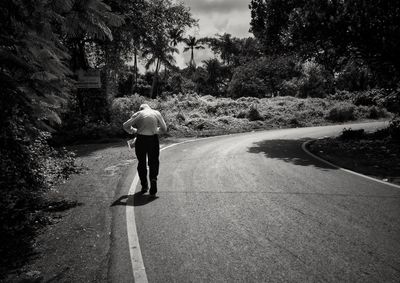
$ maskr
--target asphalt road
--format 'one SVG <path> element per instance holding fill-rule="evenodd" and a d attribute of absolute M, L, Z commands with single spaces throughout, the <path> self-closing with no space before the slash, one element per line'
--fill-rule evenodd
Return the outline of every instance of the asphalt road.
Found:
<path fill-rule="evenodd" d="M 149 282 L 359 282 L 400 282 L 400 189 L 376 182 L 338 170 L 313 159 L 301 149 L 301 145 L 306 139 L 338 134 L 344 126 L 319 127 L 258 132 L 211 138 L 183 144 L 164 150 L 160 156 L 159 197 L 149 203 L 147 196 L 135 197 L 134 206 L 138 235 L 147 275 Z M 373 128 L 382 124 L 374 123 L 364 127 Z M 351 125 L 353 129 L 360 126 Z"/>

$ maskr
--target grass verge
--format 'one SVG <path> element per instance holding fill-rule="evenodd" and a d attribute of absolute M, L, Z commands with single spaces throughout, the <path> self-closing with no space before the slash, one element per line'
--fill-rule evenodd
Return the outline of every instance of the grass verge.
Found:
<path fill-rule="evenodd" d="M 326 138 L 313 141 L 309 145 L 309 150 L 318 156 L 338 166 L 379 179 L 400 185 L 400 151 L 399 142 L 391 137 L 388 132 L 388 128 L 376 132 L 367 134 L 362 131 L 354 131 L 347 129 L 338 138 Z"/>

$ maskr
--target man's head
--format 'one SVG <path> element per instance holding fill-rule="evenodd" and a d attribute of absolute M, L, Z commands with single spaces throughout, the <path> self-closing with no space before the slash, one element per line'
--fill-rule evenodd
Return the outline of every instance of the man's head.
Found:
<path fill-rule="evenodd" d="M 147 104 L 141 104 L 139 110 L 151 109 L 149 105 Z"/>

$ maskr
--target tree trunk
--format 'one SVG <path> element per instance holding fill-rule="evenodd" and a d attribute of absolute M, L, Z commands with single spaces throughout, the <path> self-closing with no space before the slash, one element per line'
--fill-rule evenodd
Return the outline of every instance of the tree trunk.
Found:
<path fill-rule="evenodd" d="M 155 73 L 153 77 L 153 81 L 152 84 L 150 97 L 153 99 L 155 99 L 157 96 L 158 79 L 158 74 Z"/>
<path fill-rule="evenodd" d="M 189 66 L 194 68 L 195 67 L 194 60 L 194 49 L 195 48 L 191 47 L 191 58 Z"/>
<path fill-rule="evenodd" d="M 106 98 L 110 106 L 118 91 L 117 74 L 116 70 L 115 69 L 116 52 L 115 47 L 111 41 L 106 47 L 106 57 L 105 74 L 106 72 L 105 79 L 105 86 Z"/>
<path fill-rule="evenodd" d="M 156 67 L 154 72 L 152 85 L 150 94 L 150 98 L 154 99 L 155 97 L 156 99 L 157 94 L 156 90 L 158 82 L 158 72 L 160 65 L 160 61 L 161 60 L 157 59 Z"/>
<path fill-rule="evenodd" d="M 135 46 L 134 51 L 134 78 L 135 86 L 137 85 L 138 75 L 137 59 L 137 49 Z"/>

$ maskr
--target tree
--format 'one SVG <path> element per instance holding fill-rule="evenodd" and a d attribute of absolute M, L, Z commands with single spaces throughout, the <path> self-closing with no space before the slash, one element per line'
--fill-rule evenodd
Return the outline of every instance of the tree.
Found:
<path fill-rule="evenodd" d="M 196 24 L 196 22 L 191 15 L 188 8 L 181 3 L 169 0 L 155 0 L 150 2 L 149 2 L 145 12 L 146 24 L 146 31 L 143 38 L 143 46 L 144 50 L 142 54 L 147 59 L 147 69 L 155 63 L 155 69 L 152 86 L 151 97 L 154 98 L 157 94 L 157 85 L 159 77 L 158 76 L 161 65 L 167 67 L 172 67 L 172 65 L 175 61 L 172 54 L 178 51 L 174 46 L 170 46 L 169 44 L 171 40 L 169 37 L 173 32 L 173 30 L 183 30 Z"/>
<path fill-rule="evenodd" d="M 400 51 L 400 25 L 398 20 L 400 16 L 400 2 L 393 0 L 386 1 L 382 0 L 375 1 L 369 0 L 362 1 L 354 0 L 343 1 L 335 0 L 314 0 L 310 1 L 300 0 L 252 0 L 250 5 L 251 13 L 251 31 L 261 42 L 267 54 L 299 50 L 307 58 L 315 58 L 332 72 L 341 67 L 342 57 L 356 56 L 363 59 L 378 74 L 383 75 L 382 82 L 392 86 L 400 75 L 400 59 L 397 55 Z"/>
<path fill-rule="evenodd" d="M 49 135 L 48 131 L 53 131 L 54 125 L 61 122 L 59 114 L 74 87 L 70 67 L 75 55 L 66 43 L 67 36 L 71 38 L 81 31 L 85 31 L 84 37 L 95 36 L 110 36 L 107 23 L 113 16 L 102 1 L 24 0 L 0 1 L 0 129 L 0 185 L 2 195 L 0 201 L 0 233 L 3 240 L 0 244 L 0 253 L 5 256 L 0 261 L 0 278 L 5 268 L 15 264 L 12 257 L 5 249 L 19 252 L 30 245 L 31 238 L 25 233 L 32 230 L 35 212 L 43 205 L 42 194 L 49 186 L 47 179 L 51 170 L 58 170 L 54 168 L 48 169 L 50 157 L 54 153 L 47 141 Z M 79 8 L 86 9 L 85 17 L 80 17 Z M 25 254 L 18 253 L 17 259 L 26 258 Z M 24 232 L 23 241 L 19 236 Z"/>
<path fill-rule="evenodd" d="M 191 52 L 191 57 L 189 63 L 189 67 L 191 68 L 195 68 L 196 65 L 194 59 L 194 50 L 204 49 L 204 47 L 205 46 L 201 45 L 202 41 L 201 39 L 195 39 L 197 38 L 193 36 L 189 36 L 189 37 L 184 39 L 183 41 L 186 45 L 185 49 L 184 47 L 184 52 L 188 51 L 189 49 Z"/>
<path fill-rule="evenodd" d="M 151 98 L 155 98 L 157 95 L 157 86 L 159 79 L 159 72 L 162 65 L 168 67 L 175 63 L 175 60 L 172 54 L 179 51 L 176 48 L 169 45 L 168 39 L 161 34 L 153 41 L 148 41 L 144 44 L 148 47 L 146 47 L 142 54 L 143 57 L 147 58 L 146 69 L 155 64 L 153 80 L 150 96 Z"/>
<path fill-rule="evenodd" d="M 208 44 L 211 48 L 214 53 L 219 54 L 222 60 L 225 64 L 229 65 L 234 62 L 234 58 L 239 54 L 239 39 L 235 38 L 232 38 L 231 34 L 225 33 L 222 35 L 218 35 L 217 33 L 216 37 L 212 38 L 208 38 L 204 39 Z"/>
<path fill-rule="evenodd" d="M 183 41 L 183 35 L 184 31 L 180 29 L 174 28 L 168 32 L 168 36 L 170 39 L 170 44 L 175 47 L 181 42 Z"/>
<path fill-rule="evenodd" d="M 205 82 L 207 85 L 209 94 L 215 95 L 217 96 L 221 94 L 225 91 L 225 87 L 227 86 L 227 82 L 230 78 L 229 79 L 226 75 L 227 73 L 226 68 L 228 67 L 221 65 L 221 64 L 219 60 L 215 58 L 211 59 L 205 60 L 202 62 L 204 63 L 204 67 L 207 73 L 207 76 Z"/>
<path fill-rule="evenodd" d="M 119 16 L 111 12 L 111 8 L 102 1 L 100 0 L 85 0 L 81 1 L 77 0 L 72 0 L 70 1 L 65 1 L 64 7 L 59 4 L 60 12 L 65 15 L 65 23 L 62 27 L 62 31 L 65 35 L 64 40 L 70 51 L 72 56 L 72 62 L 71 66 L 72 70 L 76 70 L 80 68 L 86 69 L 88 68 L 88 64 L 86 48 L 87 44 L 98 40 L 103 41 L 112 41 L 113 37 L 111 29 L 112 26 L 121 26 L 125 21 Z M 60 0 L 55 2 L 56 4 L 63 2 Z"/>
<path fill-rule="evenodd" d="M 235 39 L 236 43 L 238 47 L 238 54 L 236 59 L 234 56 L 234 61 L 239 61 L 234 63 L 237 65 L 239 65 L 254 59 L 262 57 L 263 53 L 262 55 L 261 47 L 258 40 L 252 37 L 247 37 L 249 38 L 243 38 Z"/>
<path fill-rule="evenodd" d="M 256 59 L 236 68 L 235 69 L 231 80 L 229 84 L 228 91 L 229 95 L 233 97 L 249 96 L 260 97 L 267 97 L 279 95 L 282 85 L 285 80 L 289 80 L 300 75 L 297 64 L 298 60 L 294 55 L 288 56 L 275 55 Z"/>

